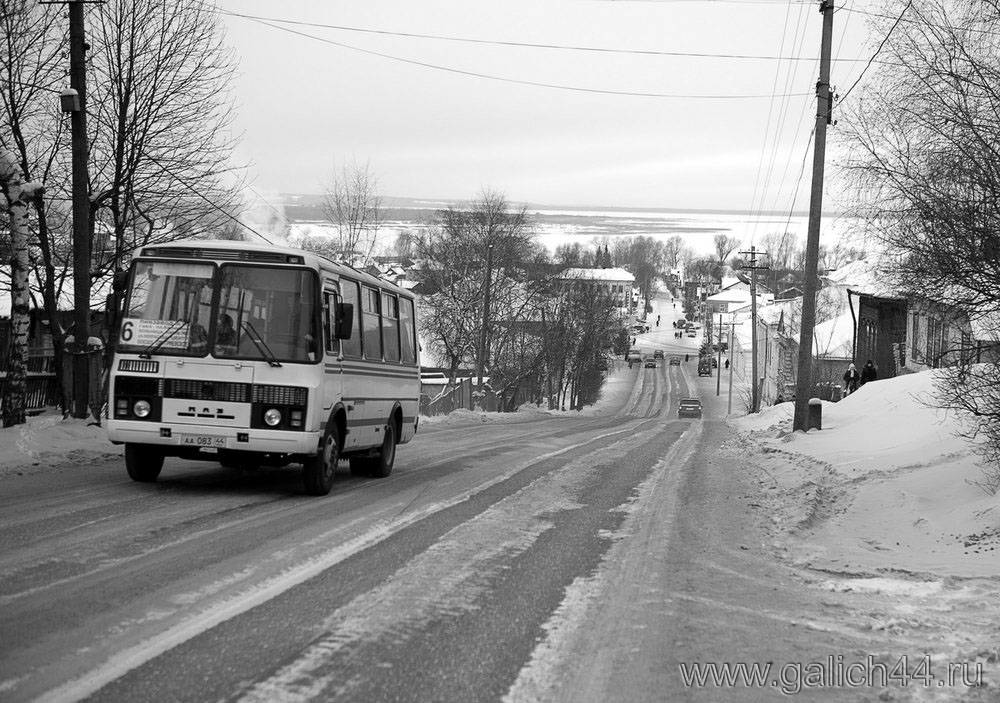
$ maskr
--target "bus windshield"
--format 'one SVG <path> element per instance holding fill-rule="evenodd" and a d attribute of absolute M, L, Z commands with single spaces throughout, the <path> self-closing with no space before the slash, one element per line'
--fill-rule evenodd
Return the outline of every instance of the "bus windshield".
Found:
<path fill-rule="evenodd" d="M 118 351 L 143 354 L 168 353 L 174 355 L 259 360 L 274 364 L 284 361 L 317 362 L 316 276 L 311 270 L 227 264 L 217 268 L 214 264 L 140 261 L 136 263 L 131 288 L 118 342 Z"/>

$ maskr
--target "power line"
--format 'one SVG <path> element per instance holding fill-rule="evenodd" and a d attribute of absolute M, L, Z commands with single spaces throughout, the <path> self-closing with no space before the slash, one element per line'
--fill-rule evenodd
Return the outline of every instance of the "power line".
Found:
<path fill-rule="evenodd" d="M 720 100 L 769 98 L 776 97 L 768 94 L 678 94 L 624 91 L 579 87 L 508 78 L 459 69 L 418 61 L 355 46 L 317 36 L 257 19 L 250 19 L 260 24 L 296 35 L 359 52 L 422 67 L 473 77 L 515 84 L 585 93 L 623 96 L 680 99 L 716 99 Z M 808 97 L 810 92 L 782 95 L 777 97 Z"/>
<path fill-rule="evenodd" d="M 221 213 L 228 218 L 251 232 L 259 237 L 269 244 L 275 244 L 271 240 L 250 226 L 242 222 L 238 218 L 222 208 L 202 193 L 150 155 L 146 154 L 145 157 L 187 189 L 206 202 L 214 209 Z"/>
<path fill-rule="evenodd" d="M 885 36 L 880 43 L 875 52 L 855 81 L 839 100 L 844 101 L 859 83 L 878 55 L 882 50 L 912 4 L 913 0 L 909 0 Z"/>
<path fill-rule="evenodd" d="M 629 49 L 538 43 L 470 38 L 365 28 L 260 16 L 226 10 L 217 10 L 220 14 L 265 23 L 272 23 L 368 34 L 437 40 L 440 41 L 511 47 L 569 51 L 649 56 L 751 60 L 803 61 L 817 61 L 815 56 L 792 56 L 736 54 Z M 774 4 L 804 4 L 780 2 Z M 856 59 L 859 63 L 864 59 Z"/>

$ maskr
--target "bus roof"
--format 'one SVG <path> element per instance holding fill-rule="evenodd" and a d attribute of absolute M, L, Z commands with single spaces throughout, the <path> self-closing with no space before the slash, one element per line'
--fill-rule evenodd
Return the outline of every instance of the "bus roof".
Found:
<path fill-rule="evenodd" d="M 347 263 L 334 261 L 324 256 L 301 249 L 286 246 L 229 240 L 195 239 L 187 239 L 140 247 L 139 256 L 213 259 L 225 261 L 237 261 L 267 264 L 304 264 L 386 289 L 408 297 L 415 297 L 412 292 L 389 281 L 357 269 Z"/>

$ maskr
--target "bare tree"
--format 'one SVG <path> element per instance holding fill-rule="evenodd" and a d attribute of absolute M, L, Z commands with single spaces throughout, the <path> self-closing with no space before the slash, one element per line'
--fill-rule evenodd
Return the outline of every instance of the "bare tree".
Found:
<path fill-rule="evenodd" d="M 340 171 L 334 174 L 323 195 L 323 211 L 336 228 L 336 240 L 332 244 L 334 257 L 365 265 L 370 262 L 373 251 L 383 219 L 383 201 L 378 189 L 378 180 L 367 163 L 362 166 L 355 164 L 343 166 Z"/>
<path fill-rule="evenodd" d="M 677 269 L 682 261 L 682 256 L 685 246 L 682 239 L 679 235 L 672 235 L 664 244 L 664 263 L 670 269 Z"/>
<path fill-rule="evenodd" d="M 212 8 L 197 0 L 164 3 L 153 0 L 114 0 L 88 6 L 88 128 L 91 214 L 89 220 L 93 250 L 93 270 L 97 279 L 124 265 L 135 247 L 149 242 L 211 233 L 233 223 L 238 206 L 234 172 L 229 162 L 234 142 L 229 133 L 231 110 L 226 89 L 236 65 L 222 43 L 221 23 Z M 50 325 L 56 352 L 56 369 L 59 374 L 64 331 L 60 326 L 58 298 L 72 255 L 68 203 L 69 168 L 65 129 L 56 97 L 65 84 L 64 22 L 58 6 L 4 0 L 0 17 L 5 29 L 3 108 L 0 144 L 18 155 L 23 181 L 36 180 L 46 183 L 46 199 L 34 202 L 37 230 L 28 252 Z"/>
<path fill-rule="evenodd" d="M 236 68 L 232 53 L 224 44 L 224 34 L 217 12 L 199 0 L 179 0 L 167 4 L 153 0 L 116 0 L 95 6 L 89 22 L 93 36 L 90 58 L 95 79 L 90 82 L 91 141 L 90 166 L 92 208 L 99 227 L 94 233 L 96 270 L 104 271 L 120 267 L 138 245 L 185 236 L 212 234 L 231 228 L 240 204 L 236 187 L 237 175 L 229 161 L 236 143 L 229 131 L 234 114 L 227 90 Z"/>
<path fill-rule="evenodd" d="M 737 250 L 740 245 L 740 238 L 720 233 L 715 235 L 713 241 L 715 254 L 717 263 L 720 268 L 725 266 L 727 260 L 733 252 Z"/>
<path fill-rule="evenodd" d="M 66 25 L 61 19 L 59 6 L 38 4 L 27 0 L 1 0 L 0 5 L 0 42 L 3 46 L 0 57 L 0 147 L 15 154 L 21 182 L 37 181 L 49 184 L 47 197 L 30 200 L 35 216 L 27 243 L 32 295 L 39 294 L 48 319 L 53 339 L 57 379 L 62 380 L 63 331 L 59 313 L 58 296 L 72 257 L 67 231 L 68 216 L 64 184 L 68 182 L 68 162 L 60 148 L 65 145 L 66 125 L 59 111 L 57 95 L 65 80 L 64 50 Z"/>

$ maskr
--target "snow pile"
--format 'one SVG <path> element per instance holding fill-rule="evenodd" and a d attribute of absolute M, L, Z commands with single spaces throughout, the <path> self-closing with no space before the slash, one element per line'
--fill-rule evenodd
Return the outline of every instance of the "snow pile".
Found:
<path fill-rule="evenodd" d="M 99 459 L 121 455 L 123 450 L 108 441 L 105 429 L 92 424 L 92 420 L 64 418 L 56 410 L 49 413 L 29 418 L 26 424 L 0 430 L 0 477 L 50 470 L 57 465 L 83 465 Z"/>
<path fill-rule="evenodd" d="M 989 496 L 975 484 L 982 478 L 980 467 L 966 440 L 957 437 L 958 418 L 931 407 L 934 371 L 870 383 L 839 403 L 823 403 L 822 431 L 791 432 L 793 407 L 789 402 L 732 422 L 744 435 L 750 454 L 746 469 L 756 472 L 769 497 L 763 507 L 772 510 L 776 531 L 792 540 L 782 545 L 795 560 L 813 567 L 834 572 L 872 574 L 890 571 L 929 572 L 943 576 L 990 577 L 1000 574 L 1000 496 Z"/>

